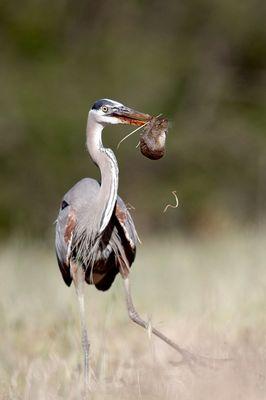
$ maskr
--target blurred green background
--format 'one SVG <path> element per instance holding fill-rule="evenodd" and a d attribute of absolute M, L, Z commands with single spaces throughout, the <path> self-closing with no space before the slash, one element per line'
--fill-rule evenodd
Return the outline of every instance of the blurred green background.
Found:
<path fill-rule="evenodd" d="M 133 216 L 140 231 L 147 233 L 175 230 L 194 232 L 214 232 L 237 226 L 261 223 L 265 214 L 266 146 L 266 29 L 265 19 L 266 2 L 247 0 L 235 3 L 227 0 L 149 1 L 133 0 L 124 2 L 104 1 L 58 1 L 29 0 L 22 3 L 2 0 L 0 4 L 0 165 L 1 185 L 0 208 L 0 234 L 1 238 L 20 233 L 42 237 L 51 232 L 61 197 L 76 181 L 85 176 L 99 177 L 99 173 L 89 160 L 85 147 L 85 132 L 87 113 L 92 103 L 99 98 L 108 97 L 154 115 L 164 113 L 171 121 L 171 128 L 168 136 L 166 157 L 157 162 L 145 159 L 135 147 L 138 141 L 137 133 L 116 150 L 117 143 L 130 129 L 124 126 L 108 128 L 104 134 L 104 143 L 115 150 L 120 167 L 120 195 L 134 206 Z M 162 211 L 167 203 L 174 202 L 171 190 L 176 190 L 181 206 L 176 210 Z"/>

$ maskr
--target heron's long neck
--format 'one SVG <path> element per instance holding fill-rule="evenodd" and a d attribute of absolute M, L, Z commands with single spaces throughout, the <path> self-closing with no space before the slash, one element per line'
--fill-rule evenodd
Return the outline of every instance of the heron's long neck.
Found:
<path fill-rule="evenodd" d="M 88 118 L 87 129 L 87 148 L 92 159 L 99 168 L 101 173 L 101 185 L 97 201 L 97 210 L 100 210 L 99 215 L 95 215 L 99 221 L 99 233 L 103 232 L 109 222 L 112 215 L 117 198 L 118 184 L 118 166 L 116 158 L 112 150 L 107 148 L 104 148 L 102 142 L 102 134 L 103 126 L 93 121 Z"/>

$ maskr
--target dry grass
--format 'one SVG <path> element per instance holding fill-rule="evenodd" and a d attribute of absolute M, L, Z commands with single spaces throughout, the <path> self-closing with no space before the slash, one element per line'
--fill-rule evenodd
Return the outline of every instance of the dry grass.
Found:
<path fill-rule="evenodd" d="M 217 399 L 265 399 L 266 387 L 266 328 L 265 309 L 266 303 L 265 232 L 248 232 L 225 237 L 191 240 L 191 238 L 169 237 L 162 240 L 143 241 L 132 274 L 133 295 L 140 313 L 149 317 L 155 325 L 183 346 L 195 352 L 212 357 L 231 357 L 232 361 L 219 365 L 216 369 L 197 368 L 194 375 L 186 366 L 173 366 L 180 356 L 156 339 L 150 339 L 145 331 L 128 321 L 120 278 L 109 292 L 104 294 L 89 286 L 86 295 L 88 322 L 91 342 L 92 388 L 91 399 Z M 0 305 L 1 344 L 0 349 L 0 399 L 46 400 L 55 399 L 80 399 L 81 378 L 80 380 L 81 358 L 77 303 L 73 287 L 69 289 L 62 283 L 52 250 L 41 244 L 27 245 L 15 241 L 1 248 L 0 273 L 1 300 Z"/>

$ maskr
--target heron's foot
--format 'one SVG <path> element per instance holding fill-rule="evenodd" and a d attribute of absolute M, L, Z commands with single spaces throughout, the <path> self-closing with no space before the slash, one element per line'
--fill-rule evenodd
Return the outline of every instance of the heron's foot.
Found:
<path fill-rule="evenodd" d="M 180 361 L 171 361 L 170 363 L 175 366 L 186 365 L 188 366 L 193 373 L 195 373 L 195 367 L 198 367 L 197 366 L 215 370 L 220 366 L 224 365 L 224 363 L 229 362 L 234 360 L 230 358 L 213 358 L 199 355 L 182 348 L 180 348 L 177 350 L 181 356 L 182 357 Z"/>

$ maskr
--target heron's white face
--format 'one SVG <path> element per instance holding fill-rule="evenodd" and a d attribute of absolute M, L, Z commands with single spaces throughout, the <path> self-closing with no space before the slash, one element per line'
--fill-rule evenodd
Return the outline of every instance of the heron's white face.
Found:
<path fill-rule="evenodd" d="M 102 125 L 111 124 L 129 124 L 136 125 L 140 126 L 146 123 L 151 117 L 150 115 L 141 113 L 134 110 L 123 105 L 123 104 L 113 100 L 107 99 L 103 99 L 95 102 L 94 104 L 89 112 L 89 118 Z"/>

